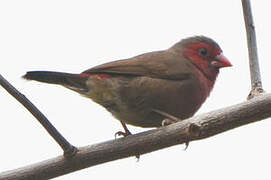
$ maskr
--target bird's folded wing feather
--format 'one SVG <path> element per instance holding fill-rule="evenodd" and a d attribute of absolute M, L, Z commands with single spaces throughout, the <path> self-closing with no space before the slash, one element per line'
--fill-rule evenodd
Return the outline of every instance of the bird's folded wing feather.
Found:
<path fill-rule="evenodd" d="M 121 60 L 115 61 L 97 66 L 87 70 L 82 73 L 86 73 L 92 74 L 99 73 L 104 73 L 120 75 L 146 76 L 154 78 L 166 79 L 175 80 L 184 80 L 189 78 L 192 72 L 191 69 L 191 63 L 183 57 L 179 57 L 175 54 L 173 54 L 167 51 L 158 51 L 156 52 L 148 53 L 137 56 L 130 59 Z"/>

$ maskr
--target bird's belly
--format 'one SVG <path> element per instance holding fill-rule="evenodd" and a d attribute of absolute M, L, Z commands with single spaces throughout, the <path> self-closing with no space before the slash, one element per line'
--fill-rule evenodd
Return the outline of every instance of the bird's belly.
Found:
<path fill-rule="evenodd" d="M 178 118 L 183 119 L 190 117 L 197 111 L 205 99 L 200 83 L 196 80 L 191 80 L 191 79 L 179 81 L 153 78 L 147 77 L 130 77 L 128 78 L 119 77 L 101 81 L 89 80 L 90 92 L 86 95 L 106 108 L 115 117 L 119 120 L 132 125 L 144 127 L 156 127 L 161 126 L 162 122 L 166 117 L 163 116 L 153 111 L 154 109 L 165 112 Z M 97 83 L 101 83 L 98 86 Z"/>
<path fill-rule="evenodd" d="M 116 100 L 115 109 L 108 109 L 116 118 L 128 124 L 144 127 L 156 127 L 161 126 L 162 122 L 166 117 L 163 116 L 152 110 L 157 110 L 162 111 L 177 117 L 183 119 L 190 117 L 197 111 L 205 99 L 202 94 L 197 81 L 185 80 L 181 82 L 161 79 L 155 79 L 147 77 L 140 77 L 134 79 L 125 86 L 127 87 L 122 87 L 119 92 L 118 100 Z"/>

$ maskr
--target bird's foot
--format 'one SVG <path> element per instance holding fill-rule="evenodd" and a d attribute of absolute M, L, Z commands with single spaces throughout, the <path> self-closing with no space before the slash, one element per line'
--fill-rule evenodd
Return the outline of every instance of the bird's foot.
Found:
<path fill-rule="evenodd" d="M 186 141 L 185 144 L 185 148 L 183 149 L 184 151 L 188 148 L 189 144 L 189 141 Z"/>
<path fill-rule="evenodd" d="M 152 109 L 152 111 L 166 118 L 166 119 L 163 120 L 161 124 L 162 126 L 166 126 L 177 122 L 181 120 L 181 119 L 178 118 L 163 111 L 156 109 Z"/>
<path fill-rule="evenodd" d="M 178 122 L 178 120 L 166 119 L 165 118 L 162 122 L 162 126 L 165 126 Z M 187 149 L 189 145 L 189 141 L 187 141 L 185 142 L 185 146 L 184 150 L 186 150 Z"/>
<path fill-rule="evenodd" d="M 120 131 L 119 131 L 115 133 L 115 138 L 117 138 L 117 136 L 121 136 L 125 137 L 133 134 L 129 131 L 124 132 Z"/>
<path fill-rule="evenodd" d="M 127 129 L 125 129 L 125 132 L 119 131 L 115 133 L 115 138 L 116 140 L 117 136 L 121 136 L 126 137 L 130 135 L 132 135 L 132 133 Z M 136 155 L 135 158 L 136 156 L 137 162 L 138 162 L 140 158 L 140 155 Z"/>
<path fill-rule="evenodd" d="M 169 119 L 164 119 L 162 122 L 162 126 L 166 126 L 177 122 L 177 120 Z"/>
<path fill-rule="evenodd" d="M 121 131 L 116 132 L 115 135 L 115 139 L 117 136 L 121 136 L 126 137 L 130 135 L 132 135 L 132 134 L 128 129 L 126 125 L 123 121 L 120 121 L 122 126 L 123 126 L 125 132 Z"/>

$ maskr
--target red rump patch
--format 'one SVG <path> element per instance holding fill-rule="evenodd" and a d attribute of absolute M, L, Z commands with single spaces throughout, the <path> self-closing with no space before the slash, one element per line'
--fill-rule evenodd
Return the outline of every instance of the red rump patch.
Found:
<path fill-rule="evenodd" d="M 80 74 L 79 75 L 79 76 L 84 77 L 93 77 L 99 79 L 106 79 L 112 77 L 110 75 L 106 74 L 92 74 L 82 73 Z"/>

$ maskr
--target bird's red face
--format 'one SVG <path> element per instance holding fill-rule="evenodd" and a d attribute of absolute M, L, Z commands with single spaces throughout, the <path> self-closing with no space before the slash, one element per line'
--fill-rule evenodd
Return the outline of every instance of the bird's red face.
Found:
<path fill-rule="evenodd" d="M 227 58 L 223 55 L 222 50 L 218 47 L 217 46 L 202 42 L 196 42 L 198 43 L 194 43 L 188 44 L 184 50 L 184 56 L 190 60 L 207 78 L 211 80 L 215 80 L 220 68 L 232 66 L 232 65 Z"/>

